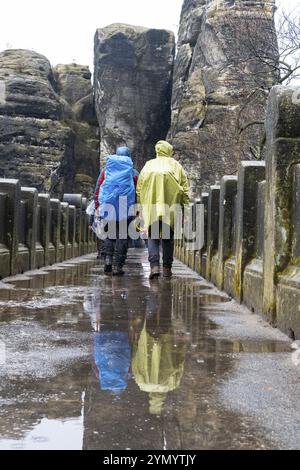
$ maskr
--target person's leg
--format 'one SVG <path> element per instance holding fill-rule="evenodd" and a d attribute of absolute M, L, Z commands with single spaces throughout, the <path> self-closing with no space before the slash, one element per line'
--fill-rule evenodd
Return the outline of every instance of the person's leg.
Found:
<path fill-rule="evenodd" d="M 102 244 L 100 255 L 101 259 L 105 260 L 105 245 L 103 241 Z"/>
<path fill-rule="evenodd" d="M 152 279 L 153 278 L 159 276 L 160 272 L 159 270 L 160 262 L 160 254 L 159 250 L 160 246 L 159 231 L 159 224 L 160 223 L 156 222 L 149 228 L 148 249 L 149 259 L 151 270 L 150 278 Z"/>
<path fill-rule="evenodd" d="M 124 267 L 126 261 L 129 244 L 128 235 L 128 226 L 131 220 L 118 222 L 116 228 L 117 236 L 115 248 L 115 264 L 114 275 L 124 275 L 123 267 Z"/>
<path fill-rule="evenodd" d="M 160 264 L 160 255 L 159 250 L 160 244 L 160 240 L 148 238 L 148 246 L 149 260 L 151 268 L 155 266 L 159 266 Z"/>
<path fill-rule="evenodd" d="M 173 255 L 174 257 L 174 240 L 172 239 L 168 240 L 164 240 L 162 241 L 163 251 L 163 266 L 168 267 L 172 267 L 173 262 L 174 260 Z"/>
<path fill-rule="evenodd" d="M 97 240 L 97 253 L 98 251 L 97 259 L 101 260 L 103 256 L 102 255 L 103 250 L 104 252 L 103 242 L 98 237 Z"/>
<path fill-rule="evenodd" d="M 116 269 L 113 274 L 119 275 L 123 275 L 124 273 L 123 268 L 126 261 L 128 249 L 128 239 L 119 239 L 119 237 L 116 241 L 115 256 L 116 265 Z"/>
<path fill-rule="evenodd" d="M 107 275 L 108 274 L 112 273 L 113 257 L 114 257 L 115 245 L 116 241 L 112 239 L 108 238 L 106 238 L 104 242 L 105 260 L 105 264 L 104 271 Z"/>
<path fill-rule="evenodd" d="M 174 234 L 173 230 L 169 227 L 167 226 L 163 226 L 162 237 L 163 260 L 164 276 L 167 277 L 171 277 L 172 275 L 172 271 L 171 271 L 174 259 Z"/>

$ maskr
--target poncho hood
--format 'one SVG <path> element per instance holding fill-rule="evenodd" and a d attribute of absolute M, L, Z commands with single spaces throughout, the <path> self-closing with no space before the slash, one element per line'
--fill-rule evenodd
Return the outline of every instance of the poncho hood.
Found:
<path fill-rule="evenodd" d="M 156 144 L 155 148 L 157 157 L 172 157 L 173 155 L 173 146 L 166 141 L 160 141 Z"/>
<path fill-rule="evenodd" d="M 119 156 L 125 156 L 131 158 L 132 158 L 131 152 L 129 148 L 127 147 L 121 147 L 117 148 L 117 150 L 116 155 Z"/>

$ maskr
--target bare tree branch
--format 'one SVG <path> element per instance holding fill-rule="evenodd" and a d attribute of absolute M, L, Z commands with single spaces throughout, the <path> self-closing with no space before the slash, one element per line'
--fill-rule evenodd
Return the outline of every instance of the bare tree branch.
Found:
<path fill-rule="evenodd" d="M 288 85 L 294 80 L 300 77 L 300 15 L 289 14 L 284 11 L 277 12 L 276 22 L 277 28 L 274 27 L 274 22 L 270 20 L 270 12 L 263 8 L 254 19 L 241 9 L 238 37 L 235 38 L 237 45 L 234 56 L 227 57 L 229 65 L 235 72 L 227 81 L 233 84 L 239 83 L 246 95 L 237 113 L 237 141 L 240 141 L 244 133 L 255 126 L 261 126 L 261 143 L 256 147 L 250 147 L 250 154 L 257 159 L 261 158 L 265 144 L 265 133 L 263 129 L 264 121 L 260 119 L 259 113 L 252 112 L 255 107 L 262 109 L 272 87 L 277 84 Z M 235 25 L 231 24 L 231 30 L 235 30 Z M 258 135 L 256 129 L 253 135 Z"/>
<path fill-rule="evenodd" d="M 239 130 L 239 135 L 241 134 L 250 127 L 252 126 L 259 125 L 264 125 L 264 121 L 252 121 L 250 122 L 249 122 L 241 128 Z"/>

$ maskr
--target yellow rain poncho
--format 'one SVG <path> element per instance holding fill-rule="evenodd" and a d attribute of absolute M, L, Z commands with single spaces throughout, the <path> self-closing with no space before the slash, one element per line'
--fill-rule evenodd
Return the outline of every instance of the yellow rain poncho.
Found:
<path fill-rule="evenodd" d="M 137 345 L 135 344 L 133 350 L 132 369 L 135 380 L 141 390 L 149 393 L 150 405 L 149 413 L 160 415 L 167 393 L 179 387 L 184 370 L 184 366 L 187 343 L 183 341 L 179 343 L 177 349 L 174 345 L 175 341 L 174 333 L 170 332 L 164 333 L 159 339 L 155 339 L 147 332 L 146 321 Z"/>
<path fill-rule="evenodd" d="M 157 158 L 147 162 L 139 176 L 137 191 L 138 202 L 142 205 L 142 213 L 145 225 L 148 228 L 156 221 L 162 218 L 168 218 L 169 209 L 175 205 L 185 205 L 189 204 L 189 184 L 184 170 L 180 164 L 172 157 L 173 153 L 173 147 L 167 141 L 159 141 L 156 145 L 156 150 Z M 171 211 L 169 220 L 163 219 L 173 227 L 174 225 L 174 217 Z"/>

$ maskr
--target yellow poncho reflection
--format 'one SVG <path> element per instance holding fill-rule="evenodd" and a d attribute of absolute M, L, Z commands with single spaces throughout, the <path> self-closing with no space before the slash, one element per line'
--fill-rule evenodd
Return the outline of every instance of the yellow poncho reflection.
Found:
<path fill-rule="evenodd" d="M 138 342 L 133 347 L 133 352 L 132 369 L 136 382 L 141 390 L 150 394 L 150 413 L 160 415 L 168 392 L 174 390 L 179 387 L 184 370 L 184 365 L 186 349 L 186 341 L 175 342 L 174 332 L 170 331 L 163 334 L 157 339 L 148 333 L 146 327 L 146 320 Z"/>

